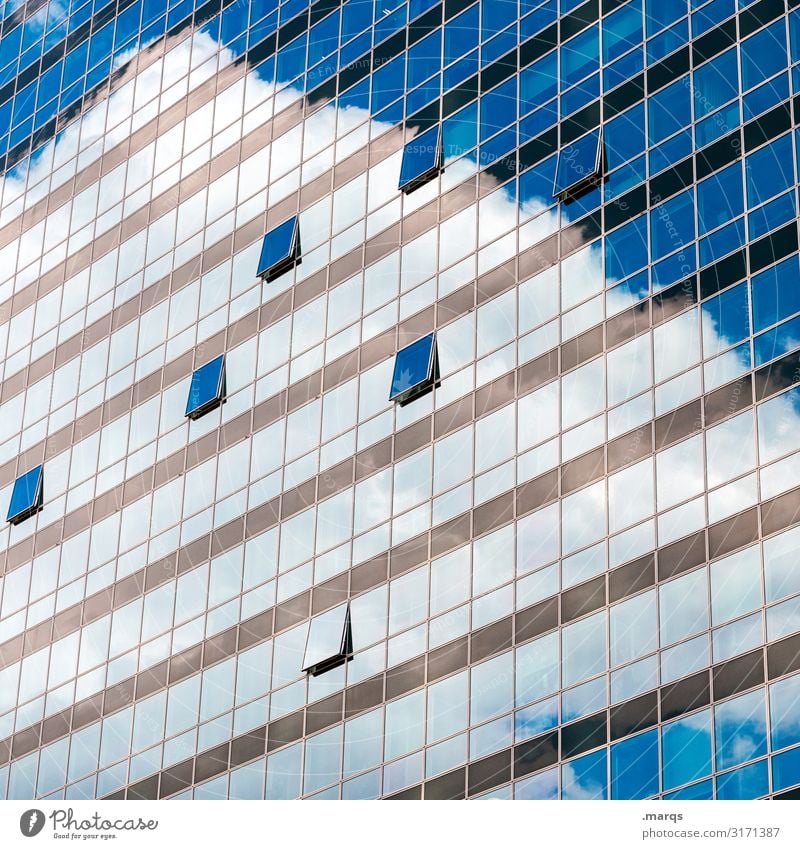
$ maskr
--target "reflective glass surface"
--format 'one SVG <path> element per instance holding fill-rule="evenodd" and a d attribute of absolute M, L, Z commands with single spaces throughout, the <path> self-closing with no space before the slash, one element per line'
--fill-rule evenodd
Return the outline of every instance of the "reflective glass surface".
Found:
<path fill-rule="evenodd" d="M 428 388 L 435 378 L 436 354 L 436 339 L 434 333 L 420 339 L 397 352 L 395 358 L 389 398 L 402 403 L 412 399 L 419 391 Z"/>
<path fill-rule="evenodd" d="M 600 130 L 595 130 L 563 148 L 559 154 L 552 194 L 556 197 L 575 189 L 598 175 L 601 165 L 601 135 Z"/>
<path fill-rule="evenodd" d="M 186 406 L 185 415 L 191 418 L 198 418 L 215 407 L 224 400 L 225 392 L 225 356 L 221 355 L 198 369 L 192 374 Z"/>
<path fill-rule="evenodd" d="M 42 506 L 43 496 L 43 466 L 39 465 L 17 478 L 14 483 L 7 513 L 7 521 L 16 524 L 31 516 Z"/>
<path fill-rule="evenodd" d="M 349 605 L 343 604 L 311 619 L 302 664 L 302 671 L 319 674 L 337 663 L 344 661 L 352 651 L 352 644 Z"/>
<path fill-rule="evenodd" d="M 282 274 L 294 264 L 300 261 L 300 242 L 298 220 L 295 215 L 268 232 L 264 237 L 258 264 L 257 275 L 267 282 L 271 281 Z"/>
<path fill-rule="evenodd" d="M 437 125 L 418 135 L 406 144 L 403 150 L 398 188 L 404 192 L 408 193 L 419 187 L 436 174 L 441 166 L 442 156 L 441 127 Z"/>

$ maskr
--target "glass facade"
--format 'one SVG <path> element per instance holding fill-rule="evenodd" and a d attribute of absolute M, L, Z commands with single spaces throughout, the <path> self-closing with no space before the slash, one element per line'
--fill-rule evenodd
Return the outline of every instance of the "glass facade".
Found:
<path fill-rule="evenodd" d="M 0 16 L 0 509 L 9 520 L 0 530 L 0 798 L 296 798 L 740 799 L 800 797 L 800 308 L 798 221 L 800 6 L 799 0 L 413 0 L 374 4 L 372 0 L 63 0 L 9 0 Z"/>

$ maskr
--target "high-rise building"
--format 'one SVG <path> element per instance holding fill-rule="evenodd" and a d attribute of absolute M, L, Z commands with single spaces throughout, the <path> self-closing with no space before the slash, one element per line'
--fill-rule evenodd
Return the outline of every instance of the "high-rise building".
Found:
<path fill-rule="evenodd" d="M 0 796 L 7 798 L 748 798 L 800 796 L 800 279 L 797 206 L 800 10 L 799 0 L 285 0 L 6 0 L 0 30 L 0 494 L 0 633 Z"/>

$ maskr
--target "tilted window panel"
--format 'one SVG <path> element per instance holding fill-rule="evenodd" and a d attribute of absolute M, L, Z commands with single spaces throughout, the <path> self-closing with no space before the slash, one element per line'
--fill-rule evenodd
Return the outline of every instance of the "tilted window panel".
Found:
<path fill-rule="evenodd" d="M 43 507 L 43 466 L 39 465 L 16 479 L 13 488 L 6 520 L 13 524 L 18 524 L 38 512 Z"/>
<path fill-rule="evenodd" d="M 407 194 L 413 191 L 430 180 L 440 172 L 442 168 L 441 126 L 437 125 L 420 134 L 406 144 L 403 151 L 399 183 L 398 188 Z"/>
<path fill-rule="evenodd" d="M 270 282 L 301 262 L 301 250 L 298 217 L 293 216 L 268 232 L 264 238 L 258 266 L 257 276 L 266 282 Z"/>
<path fill-rule="evenodd" d="M 400 350 L 396 353 L 389 400 L 393 400 L 402 405 L 406 404 L 426 393 L 439 383 L 439 367 L 435 333 L 431 333 Z"/>
<path fill-rule="evenodd" d="M 316 676 L 346 662 L 353 654 L 349 603 L 343 603 L 313 618 L 310 623 L 304 654 L 302 671 Z"/>
<path fill-rule="evenodd" d="M 214 409 L 224 402 L 226 393 L 225 360 L 224 354 L 197 369 L 192 376 L 189 390 L 185 415 L 193 420 Z"/>
<path fill-rule="evenodd" d="M 559 153 L 553 192 L 553 197 L 569 198 L 596 184 L 601 176 L 603 162 L 601 129 L 597 128 L 561 149 Z"/>

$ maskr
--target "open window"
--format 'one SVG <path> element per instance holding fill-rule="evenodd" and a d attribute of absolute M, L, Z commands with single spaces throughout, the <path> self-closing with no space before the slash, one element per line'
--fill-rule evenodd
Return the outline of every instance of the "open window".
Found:
<path fill-rule="evenodd" d="M 437 125 L 420 134 L 407 143 L 404 147 L 398 189 L 407 194 L 429 181 L 442 170 L 441 126 Z"/>
<path fill-rule="evenodd" d="M 439 383 L 439 367 L 435 333 L 431 333 L 397 352 L 395 360 L 389 400 L 393 400 L 400 404 L 404 405 L 426 393 Z"/>
<path fill-rule="evenodd" d="M 38 512 L 43 506 L 43 466 L 39 465 L 15 479 L 7 515 L 7 521 L 16 525 Z"/>
<path fill-rule="evenodd" d="M 302 671 L 315 676 L 341 665 L 351 658 L 353 653 L 349 603 L 344 603 L 313 618 L 310 623 L 304 654 Z"/>
<path fill-rule="evenodd" d="M 189 391 L 185 415 L 193 420 L 198 419 L 206 413 L 214 409 L 224 402 L 226 393 L 225 360 L 224 355 L 221 355 L 193 372 Z"/>
<path fill-rule="evenodd" d="M 601 130 L 598 128 L 560 149 L 559 153 L 552 196 L 566 200 L 573 198 L 599 183 L 602 176 L 603 159 Z"/>
<path fill-rule="evenodd" d="M 301 262 L 301 250 L 298 217 L 294 216 L 268 232 L 264 238 L 258 266 L 257 276 L 266 282 L 270 282 Z"/>

